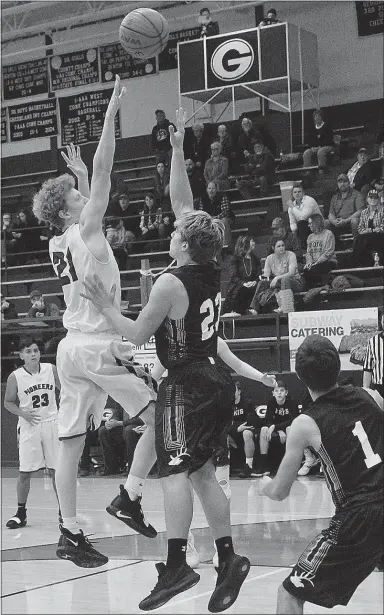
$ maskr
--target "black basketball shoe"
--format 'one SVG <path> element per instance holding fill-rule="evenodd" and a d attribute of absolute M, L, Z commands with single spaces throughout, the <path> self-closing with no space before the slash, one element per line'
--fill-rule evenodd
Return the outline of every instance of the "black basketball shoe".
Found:
<path fill-rule="evenodd" d="M 158 580 L 154 588 L 147 597 L 142 600 L 139 604 L 140 609 L 146 611 L 152 610 L 158 608 L 166 603 L 172 598 L 180 593 L 185 591 L 197 584 L 200 579 L 200 575 L 195 572 L 185 563 L 177 568 L 166 568 L 165 564 L 162 562 L 155 565 L 158 572 Z"/>
<path fill-rule="evenodd" d="M 221 612 L 229 608 L 236 600 L 241 587 L 249 572 L 250 568 L 250 561 L 246 557 L 235 554 L 233 554 L 217 568 L 218 576 L 215 589 L 210 599 L 208 606 L 208 610 L 213 613 Z"/>
<path fill-rule="evenodd" d="M 123 485 L 120 485 L 120 492 L 106 509 L 109 514 L 120 520 L 129 527 L 147 537 L 152 538 L 157 537 L 157 532 L 153 526 L 146 521 L 141 506 L 141 497 L 133 501 L 129 496 Z"/>
<path fill-rule="evenodd" d="M 27 519 L 26 515 L 22 515 L 20 512 L 16 512 L 16 514 L 7 521 L 6 526 L 9 529 L 18 529 L 27 525 Z"/>
<path fill-rule="evenodd" d="M 103 555 L 95 549 L 93 547 L 80 529 L 78 533 L 74 534 L 62 526 L 60 526 L 61 534 L 56 552 L 57 558 L 64 559 L 71 561 L 77 566 L 85 568 L 96 568 L 104 565 L 109 561 L 107 556 Z"/>

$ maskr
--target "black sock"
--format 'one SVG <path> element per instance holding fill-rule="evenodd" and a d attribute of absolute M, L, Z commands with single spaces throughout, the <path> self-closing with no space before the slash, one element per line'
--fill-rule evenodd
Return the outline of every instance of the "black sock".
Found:
<path fill-rule="evenodd" d="M 225 561 L 228 557 L 234 553 L 232 538 L 229 536 L 228 536 L 217 539 L 215 542 L 219 560 L 219 565 Z"/>
<path fill-rule="evenodd" d="M 168 553 L 166 565 L 169 568 L 174 568 L 179 566 L 186 562 L 187 539 L 168 539 Z"/>
<path fill-rule="evenodd" d="M 18 507 L 17 514 L 18 517 L 24 520 L 26 516 L 26 504 L 24 503 L 25 504 L 18 503 Z"/>

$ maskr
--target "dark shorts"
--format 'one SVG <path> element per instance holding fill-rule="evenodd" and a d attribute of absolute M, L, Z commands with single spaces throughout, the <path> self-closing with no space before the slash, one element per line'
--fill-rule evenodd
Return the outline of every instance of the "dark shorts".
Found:
<path fill-rule="evenodd" d="M 283 585 L 287 592 L 298 598 L 327 608 L 331 608 L 338 604 L 347 605 L 357 588 L 372 572 L 380 559 L 383 549 L 383 501 L 378 502 L 366 502 L 347 511 L 336 513 L 332 519 L 329 527 L 321 532 L 308 546 L 299 559 L 289 576 L 284 580 Z"/>
<path fill-rule="evenodd" d="M 238 448 L 243 448 L 244 446 L 244 438 L 243 433 L 245 432 L 238 432 L 237 427 L 238 429 L 239 423 L 231 425 L 231 426 L 228 433 L 232 438 L 235 442 L 237 444 Z M 258 438 L 260 432 L 260 428 L 255 428 L 253 429 L 247 430 L 252 432 L 255 440 Z"/>
<path fill-rule="evenodd" d="M 228 371 L 220 365 L 212 364 L 208 360 L 194 363 L 174 372 L 170 371 L 168 376 L 160 386 L 156 406 L 156 448 L 159 478 L 186 471 L 190 473 L 200 468 L 210 459 L 221 455 L 226 446 L 227 434 L 231 422 L 235 391 L 234 383 Z"/>

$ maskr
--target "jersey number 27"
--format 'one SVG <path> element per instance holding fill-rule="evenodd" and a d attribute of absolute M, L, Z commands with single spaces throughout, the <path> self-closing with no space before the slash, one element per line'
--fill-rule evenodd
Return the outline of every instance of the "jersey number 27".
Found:
<path fill-rule="evenodd" d="M 208 339 L 218 330 L 220 313 L 221 303 L 221 293 L 218 293 L 215 298 L 214 302 L 210 299 L 205 300 L 202 304 L 200 308 L 200 314 L 207 314 L 201 323 L 202 339 L 204 341 Z"/>

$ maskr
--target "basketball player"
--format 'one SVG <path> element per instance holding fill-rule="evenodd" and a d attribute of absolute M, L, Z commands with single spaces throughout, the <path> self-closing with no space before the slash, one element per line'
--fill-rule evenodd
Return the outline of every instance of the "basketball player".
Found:
<path fill-rule="evenodd" d="M 275 478 L 263 477 L 259 482 L 259 493 L 279 501 L 287 497 L 301 463 L 304 449 L 309 446 L 319 455 L 336 510 L 329 526 L 314 539 L 300 557 L 297 564 L 278 590 L 277 614 L 302 614 L 305 600 L 330 609 L 338 604 L 347 605 L 358 586 L 374 569 L 383 552 L 383 498 L 384 476 L 383 461 L 384 455 L 383 412 L 375 400 L 383 402 L 376 392 L 351 385 L 339 386 L 337 380 L 340 370 L 340 359 L 337 350 L 327 338 L 314 335 L 307 337 L 298 350 L 296 357 L 296 373 L 308 388 L 313 401 L 293 422 L 286 442 L 286 452 Z"/>
<path fill-rule="evenodd" d="M 215 476 L 213 458 L 223 446 L 231 419 L 234 396 L 233 382 L 228 370 L 217 363 L 217 333 L 221 306 L 220 283 L 220 271 L 215 260 L 223 245 L 224 227 L 221 221 L 213 219 L 205 212 L 193 211 L 193 198 L 184 164 L 183 145 L 185 116 L 181 108 L 177 114 L 177 133 L 170 127 L 172 151 L 170 194 L 176 220 L 170 246 L 170 255 L 178 261 L 176 269 L 159 277 L 153 287 L 147 304 L 135 321 L 122 317 L 99 277 L 90 278 L 84 283 L 87 294 L 115 330 L 137 345 L 141 345 L 155 334 L 157 355 L 161 363 L 168 371 L 168 376 L 160 385 L 158 402 L 156 406 L 156 448 L 158 467 L 163 489 L 168 540 L 168 555 L 166 563 L 156 564 L 159 576 L 155 589 L 138 606 L 143 610 L 152 610 L 164 604 L 174 596 L 194 586 L 201 577 L 186 564 L 187 539 L 193 513 L 193 505 L 190 480 L 203 506 L 205 514 L 215 539 L 219 560 L 217 584 L 207 607 L 212 612 L 224 611 L 234 603 L 250 568 L 250 560 L 234 553 L 232 544 L 229 503 Z"/>
<path fill-rule="evenodd" d="M 62 284 L 66 307 L 62 322 L 68 331 L 65 339 L 60 342 L 57 355 L 57 366 L 62 387 L 59 416 L 59 451 L 56 482 L 63 519 L 57 553 L 58 558 L 70 560 L 80 567 L 93 568 L 107 563 L 108 558 L 93 548 L 79 527 L 76 518 L 76 490 L 78 462 L 82 452 L 88 425 L 98 428 L 108 395 L 114 399 L 132 416 L 140 415 L 147 427 L 136 448 L 135 465 L 129 478 L 131 492 L 139 491 L 139 487 L 155 460 L 155 452 L 145 444 L 154 429 L 153 411 L 151 407 L 156 396 L 156 384 L 140 365 L 134 362 L 131 344 L 125 343 L 116 335 L 105 317 L 80 295 L 84 278 L 95 273 L 113 290 L 115 307 L 120 307 L 120 280 L 119 271 L 110 247 L 102 232 L 102 220 L 108 204 L 111 172 L 115 148 L 115 134 L 114 121 L 125 92 L 117 75 L 115 87 L 107 109 L 101 136 L 93 161 L 93 172 L 89 199 L 86 168 L 74 147 L 68 148 L 68 157 L 64 156 L 69 167 L 79 174 L 79 190 L 75 189 L 73 176 L 65 175 L 46 182 L 34 199 L 34 213 L 40 220 L 44 220 L 60 229 L 62 234 L 51 239 L 49 249 L 53 266 Z M 135 500 L 128 498 L 130 522 L 135 530 L 138 526 L 149 535 L 156 536 L 156 530 L 146 523 L 141 510 L 140 497 Z"/>
<path fill-rule="evenodd" d="M 17 490 L 18 508 L 16 514 L 7 521 L 6 527 L 10 529 L 19 529 L 27 524 L 26 504 L 30 489 L 30 484 L 33 473 L 46 467 L 52 479 L 52 483 L 56 496 L 55 472 L 58 449 L 57 428 L 57 421 L 58 411 L 56 401 L 56 389 L 60 391 L 60 384 L 55 366 L 49 363 L 40 363 L 40 350 L 37 342 L 34 338 L 26 336 L 19 341 L 19 356 L 23 362 L 23 366 L 13 371 L 8 377 L 4 400 L 4 407 L 10 412 L 18 416 L 19 476 L 17 482 Z"/>

